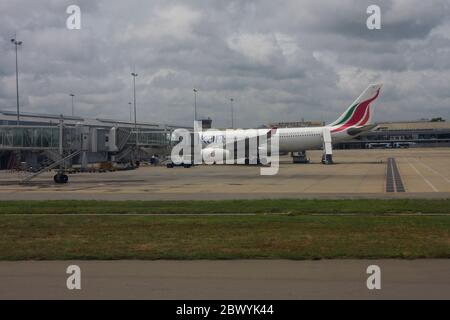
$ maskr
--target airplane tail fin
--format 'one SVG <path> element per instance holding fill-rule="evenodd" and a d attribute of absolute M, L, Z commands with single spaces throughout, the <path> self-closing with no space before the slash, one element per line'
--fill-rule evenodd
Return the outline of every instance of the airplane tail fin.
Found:
<path fill-rule="evenodd" d="M 370 109 L 370 105 L 379 95 L 382 84 L 370 84 L 364 91 L 347 109 L 337 120 L 327 126 L 333 127 L 337 127 L 332 130 L 332 132 L 338 132 L 350 127 L 357 127 L 364 126 L 370 124 L 372 113 Z"/>

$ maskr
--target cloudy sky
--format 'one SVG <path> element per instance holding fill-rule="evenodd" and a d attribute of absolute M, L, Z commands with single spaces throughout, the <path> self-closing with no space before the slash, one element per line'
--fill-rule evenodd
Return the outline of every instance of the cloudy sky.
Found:
<path fill-rule="evenodd" d="M 10 41 L 14 34 L 23 42 L 19 55 L 21 109 L 25 112 L 71 114 L 70 93 L 74 92 L 76 115 L 128 120 L 129 116 L 128 102 L 132 100 L 132 70 L 138 72 L 137 89 L 138 120 L 186 125 L 191 123 L 193 116 L 193 87 L 198 88 L 198 114 L 212 118 L 217 126 L 230 125 L 230 96 L 235 99 L 236 121 L 238 126 L 255 126 L 272 121 L 295 121 L 303 118 L 327 121 L 333 121 L 370 82 L 383 82 L 384 87 L 375 111 L 375 120 L 409 120 L 441 116 L 450 120 L 450 5 L 448 0 L 414 0 L 264 1 L 243 0 L 237 1 L 99 0 L 0 0 L 0 110 L 15 110 L 15 66 L 14 48 Z M 81 9 L 81 30 L 67 30 L 66 25 L 66 7 L 76 3 Z M 375 3 L 381 7 L 382 30 L 367 30 L 367 6 Z"/>

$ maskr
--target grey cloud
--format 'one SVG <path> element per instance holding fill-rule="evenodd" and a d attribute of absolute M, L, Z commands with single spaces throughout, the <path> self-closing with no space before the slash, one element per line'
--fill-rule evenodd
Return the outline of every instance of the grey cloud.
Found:
<path fill-rule="evenodd" d="M 358 0 L 328 1 L 199 1 L 147 1 L 141 0 L 57 1 L 5 0 L 0 3 L 1 16 L 0 23 L 0 109 L 15 109 L 14 51 L 9 39 L 15 33 L 24 42 L 19 54 L 22 107 L 24 111 L 50 113 L 70 112 L 69 92 L 76 93 L 76 111 L 85 116 L 129 119 L 128 104 L 132 97 L 131 71 L 138 71 L 137 85 L 138 113 L 141 120 L 150 121 L 190 124 L 193 112 L 193 87 L 199 88 L 199 114 L 212 117 L 218 127 L 229 124 L 229 98 L 234 96 L 238 126 L 256 126 L 268 121 L 310 119 L 333 121 L 370 81 L 384 81 L 385 87 L 375 114 L 378 120 L 405 119 L 438 116 L 450 117 L 448 88 L 450 63 L 449 10 L 447 1 L 435 0 L 433 4 L 417 0 L 362 1 Z M 65 8 L 74 2 L 82 8 L 82 30 L 70 31 L 65 28 Z M 368 31 L 365 25 L 367 5 L 378 3 L 382 9 L 382 31 Z"/>

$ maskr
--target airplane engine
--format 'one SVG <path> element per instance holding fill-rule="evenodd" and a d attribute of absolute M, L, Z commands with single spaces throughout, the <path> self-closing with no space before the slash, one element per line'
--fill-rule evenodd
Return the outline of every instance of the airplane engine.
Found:
<path fill-rule="evenodd" d="M 222 148 L 206 148 L 202 150 L 202 155 L 203 161 L 207 164 L 224 164 L 226 159 L 230 156 L 230 152 L 229 151 Z"/>

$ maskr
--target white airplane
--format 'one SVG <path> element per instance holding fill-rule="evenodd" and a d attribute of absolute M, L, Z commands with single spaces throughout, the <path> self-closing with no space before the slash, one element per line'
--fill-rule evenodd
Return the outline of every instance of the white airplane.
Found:
<path fill-rule="evenodd" d="M 376 126 L 371 123 L 372 113 L 370 108 L 372 103 L 379 95 L 382 84 L 371 84 L 363 92 L 347 109 L 337 120 L 325 126 L 315 127 L 282 128 L 260 129 L 240 129 L 232 130 L 232 134 L 236 137 L 234 140 L 240 140 L 260 136 L 264 136 L 268 139 L 275 137 L 279 138 L 279 153 L 294 152 L 325 149 L 325 157 L 321 160 L 325 163 L 332 163 L 332 151 L 331 144 L 352 139 L 364 132 L 372 129 Z M 215 130 L 199 131 L 199 138 L 202 145 L 202 157 L 210 159 L 222 160 L 229 156 L 229 148 L 225 147 L 230 143 L 226 137 L 230 130 Z M 265 145 L 258 145 L 259 150 L 266 148 L 268 150 L 268 143 Z M 251 163 L 256 163 L 251 159 L 245 159 Z"/>

